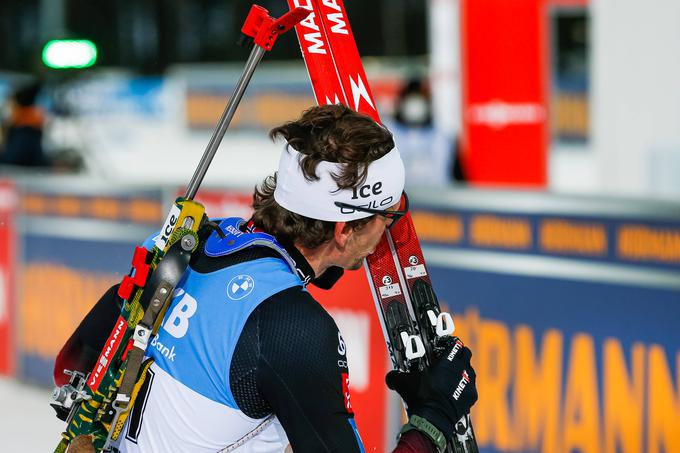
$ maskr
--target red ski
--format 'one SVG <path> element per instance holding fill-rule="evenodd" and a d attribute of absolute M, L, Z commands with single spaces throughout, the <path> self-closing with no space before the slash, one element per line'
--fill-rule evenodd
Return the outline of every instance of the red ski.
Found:
<path fill-rule="evenodd" d="M 423 255 L 410 214 L 406 214 L 393 228 L 386 232 L 375 252 L 366 259 L 365 267 L 393 367 L 406 371 L 420 370 L 428 366 L 435 352 L 437 338 L 451 334 L 454 328 L 453 321 L 448 313 L 442 313 L 429 276 Z M 291 8 L 299 6 L 309 9 L 313 12 L 295 27 L 317 102 L 321 104 L 342 103 L 381 122 L 367 79 L 342 0 L 287 0 Z M 478 449 L 469 416 L 462 417 L 457 424 L 453 444 L 448 448 L 457 453 L 477 453 Z M 404 196 L 402 203 L 408 202 Z"/>

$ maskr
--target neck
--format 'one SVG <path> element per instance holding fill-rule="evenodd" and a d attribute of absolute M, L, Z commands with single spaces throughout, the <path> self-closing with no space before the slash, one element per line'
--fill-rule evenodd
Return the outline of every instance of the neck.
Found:
<path fill-rule="evenodd" d="M 305 259 L 313 270 L 315 275 L 317 277 L 324 273 L 329 267 L 333 265 L 332 259 L 330 259 L 331 255 L 328 242 L 316 248 L 312 249 L 306 248 L 296 243 L 295 246 Z"/>

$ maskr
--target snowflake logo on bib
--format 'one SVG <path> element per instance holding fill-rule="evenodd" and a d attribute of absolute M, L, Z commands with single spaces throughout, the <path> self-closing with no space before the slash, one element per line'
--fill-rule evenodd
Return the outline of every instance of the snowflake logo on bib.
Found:
<path fill-rule="evenodd" d="M 246 297 L 251 294 L 254 288 L 255 283 L 252 277 L 248 275 L 238 275 L 230 280 L 227 286 L 227 294 L 230 299 L 235 300 L 240 300 Z"/>

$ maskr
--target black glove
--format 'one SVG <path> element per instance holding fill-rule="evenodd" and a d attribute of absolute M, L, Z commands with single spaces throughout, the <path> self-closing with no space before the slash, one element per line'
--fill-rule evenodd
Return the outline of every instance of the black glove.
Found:
<path fill-rule="evenodd" d="M 442 351 L 437 360 L 427 369 L 421 372 L 408 373 L 395 370 L 388 373 L 386 377 L 387 386 L 391 389 L 397 391 L 406 403 L 408 416 L 417 415 L 425 419 L 437 428 L 449 439 L 453 437 L 455 424 L 463 415 L 468 414 L 471 407 L 477 400 L 478 396 L 475 384 L 476 375 L 470 364 L 472 353 L 457 337 L 448 337 L 441 340 Z"/>

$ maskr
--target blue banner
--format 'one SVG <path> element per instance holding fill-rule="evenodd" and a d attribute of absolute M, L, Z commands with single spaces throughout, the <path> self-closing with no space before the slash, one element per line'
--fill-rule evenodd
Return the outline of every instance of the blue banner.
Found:
<path fill-rule="evenodd" d="M 454 312 L 458 335 L 472 348 L 480 397 L 473 413 L 474 426 L 482 452 L 626 452 L 679 451 L 680 438 L 680 340 L 677 327 L 680 316 L 680 291 L 676 290 L 596 283 L 463 270 L 429 265 L 439 298 Z"/>
<path fill-rule="evenodd" d="M 557 209 L 542 209 L 539 197 L 519 209 L 512 193 L 505 209 L 497 207 L 505 202 L 497 199 L 489 209 L 470 209 L 470 204 L 450 202 L 446 207 L 424 205 L 415 200 L 412 214 L 436 292 L 442 305 L 454 314 L 456 332 L 472 350 L 480 398 L 473 411 L 473 421 L 481 452 L 608 453 L 680 452 L 680 335 L 680 219 L 667 212 L 657 215 L 641 212 L 632 202 L 629 210 L 599 215 L 589 202 L 561 214 Z M 479 207 L 489 201 L 480 197 Z"/>

